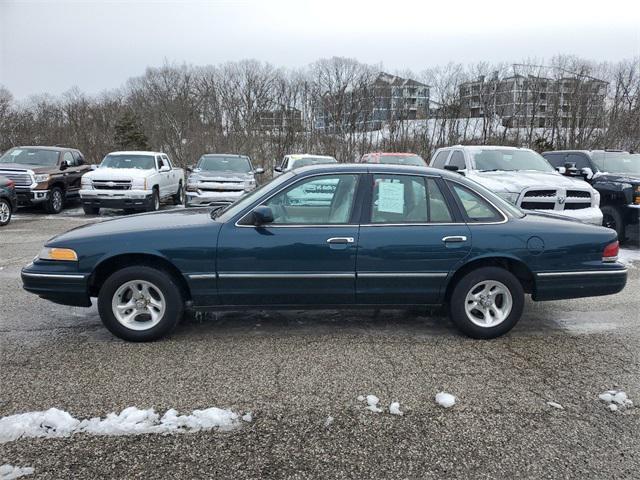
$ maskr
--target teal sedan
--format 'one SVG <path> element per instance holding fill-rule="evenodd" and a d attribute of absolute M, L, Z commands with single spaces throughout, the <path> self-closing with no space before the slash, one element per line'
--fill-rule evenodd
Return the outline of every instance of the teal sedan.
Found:
<path fill-rule="evenodd" d="M 282 175 L 225 208 L 177 210 L 123 217 L 75 229 L 49 240 L 35 260 L 21 270 L 24 289 L 56 303 L 88 307 L 95 296 L 103 324 L 115 335 L 129 341 L 151 341 L 167 335 L 178 324 L 185 310 L 355 308 L 410 308 L 427 305 L 447 305 L 452 322 L 466 335 L 476 338 L 495 338 L 511 330 L 522 315 L 525 293 L 537 301 L 615 294 L 625 288 L 628 270 L 617 261 L 618 241 L 613 230 L 546 214 L 523 211 L 462 176 L 442 170 L 411 166 L 362 164 L 348 165 L 327 164 L 298 169 Z"/>

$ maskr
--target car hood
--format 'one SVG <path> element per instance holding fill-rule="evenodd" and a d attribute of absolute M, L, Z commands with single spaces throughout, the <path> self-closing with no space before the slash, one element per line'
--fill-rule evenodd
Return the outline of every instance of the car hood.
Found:
<path fill-rule="evenodd" d="M 567 177 L 556 172 L 518 171 L 503 171 L 485 172 L 473 171 L 468 174 L 467 178 L 476 181 L 492 191 L 497 192 L 504 192 L 519 193 L 525 189 L 530 187 L 553 188 L 575 188 L 592 189 L 588 183 L 583 180 Z"/>
<path fill-rule="evenodd" d="M 232 181 L 243 182 L 247 180 L 253 179 L 253 175 L 249 173 L 227 172 L 223 171 L 194 171 L 189 177 L 194 179 L 198 178 L 212 180 Z"/>
<path fill-rule="evenodd" d="M 0 170 L 13 170 L 23 172 L 31 171 L 35 173 L 50 173 L 54 170 L 57 170 L 57 167 L 53 166 L 46 166 L 32 165 L 13 163 L 0 163 Z"/>
<path fill-rule="evenodd" d="M 120 234 L 133 235 L 143 233 L 147 236 L 156 232 L 165 232 L 169 230 L 184 230 L 188 228 L 208 225 L 212 226 L 217 224 L 210 216 L 211 208 L 195 208 L 193 209 L 181 209 L 163 212 L 153 212 L 116 218 L 88 225 L 78 227 L 52 238 L 47 242 L 47 246 L 68 246 L 76 242 L 94 239 L 101 237 L 106 237 L 110 240 L 115 236 Z"/>
<path fill-rule="evenodd" d="M 597 173 L 594 178 L 600 181 L 619 182 L 623 183 L 640 184 L 640 174 L 616 173 L 610 173 L 604 172 L 602 173 Z"/>
<path fill-rule="evenodd" d="M 124 179 L 147 178 L 156 171 L 153 169 L 146 170 L 131 168 L 106 168 L 102 167 L 85 174 L 86 177 L 92 180 L 120 180 Z"/>

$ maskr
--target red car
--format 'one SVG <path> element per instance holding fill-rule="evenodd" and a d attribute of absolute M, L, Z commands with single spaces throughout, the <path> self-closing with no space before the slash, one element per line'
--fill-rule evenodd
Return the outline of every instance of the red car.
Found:
<path fill-rule="evenodd" d="M 410 153 L 400 153 L 396 152 L 392 153 L 380 152 L 366 153 L 360 158 L 360 163 L 392 164 L 418 166 L 427 166 L 427 164 L 423 158 L 416 154 Z"/>

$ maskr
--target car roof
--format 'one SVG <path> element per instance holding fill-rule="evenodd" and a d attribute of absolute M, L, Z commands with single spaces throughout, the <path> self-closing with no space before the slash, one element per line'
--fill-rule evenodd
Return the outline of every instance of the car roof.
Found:
<path fill-rule="evenodd" d="M 418 154 L 411 152 L 370 152 L 363 155 L 378 155 L 393 156 L 397 156 L 412 155 L 419 156 Z"/>
<path fill-rule="evenodd" d="M 595 153 L 630 153 L 625 150 L 606 150 L 602 149 L 586 150 L 572 149 L 574 150 L 558 150 L 546 151 L 542 154 L 551 153 L 577 153 L 575 152 L 588 154 Z"/>
<path fill-rule="evenodd" d="M 515 150 L 532 151 L 531 149 L 524 147 L 511 146 L 477 145 L 455 145 L 453 146 L 449 146 L 440 148 L 439 150 L 461 149 L 474 150 L 483 150 L 487 149 L 496 150 Z"/>
<path fill-rule="evenodd" d="M 143 151 L 116 151 L 108 153 L 108 155 L 161 155 L 165 154 L 163 152 Z"/>
<path fill-rule="evenodd" d="M 430 167 L 413 166 L 409 165 L 383 164 L 355 163 L 343 163 L 341 164 L 319 164 L 302 167 L 293 171 L 296 176 L 300 176 L 310 173 L 363 173 L 414 174 L 438 176 L 445 178 L 457 179 L 461 176 L 456 173 Z"/>
<path fill-rule="evenodd" d="M 39 146 L 25 145 L 23 146 L 14 147 L 14 148 L 35 149 L 48 150 L 53 151 L 57 151 L 70 150 L 79 151 L 75 148 L 68 147 L 54 146 Z"/>
<path fill-rule="evenodd" d="M 244 154 L 224 153 L 205 153 L 201 155 L 204 156 L 209 156 L 230 157 L 249 158 L 249 155 Z"/>
<path fill-rule="evenodd" d="M 305 154 L 292 154 L 284 155 L 291 158 L 295 159 L 310 158 L 308 157 L 317 158 L 328 158 L 335 159 L 335 157 L 327 155 L 315 154 L 309 154 L 303 153 Z"/>

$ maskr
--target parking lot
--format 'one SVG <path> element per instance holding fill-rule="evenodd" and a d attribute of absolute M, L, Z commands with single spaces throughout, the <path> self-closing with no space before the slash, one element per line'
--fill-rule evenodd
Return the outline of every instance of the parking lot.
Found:
<path fill-rule="evenodd" d="M 19 273 L 51 236 L 101 218 L 84 216 L 78 204 L 58 215 L 47 215 L 35 210 L 19 210 L 11 224 L 0 231 L 0 416 L 57 407 L 79 418 L 102 417 L 130 406 L 187 412 L 214 406 L 253 416 L 233 430 L 163 435 L 96 436 L 82 433 L 59 439 L 25 438 L 0 444 L 0 463 L 34 466 L 34 478 L 486 478 L 637 478 L 640 465 L 640 408 L 612 412 L 597 396 L 609 389 L 623 390 L 640 407 L 640 296 L 640 251 L 632 244 L 621 252 L 629 267 L 629 283 L 619 295 L 539 304 L 528 300 L 522 320 L 509 335 L 492 341 L 474 341 L 461 336 L 439 312 L 373 311 L 252 311 L 187 317 L 170 338 L 155 343 L 135 344 L 119 341 L 102 327 L 96 308 L 83 309 L 56 305 L 22 291 Z M 446 410 L 435 403 L 434 396 L 442 390 L 457 396 L 457 404 Z M 377 394 L 383 413 L 371 413 L 358 395 Z M 397 400 L 404 415 L 389 415 L 388 405 Z M 559 403 L 564 409 L 549 406 L 548 401 Z"/>

